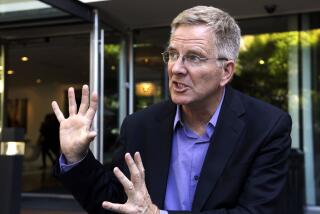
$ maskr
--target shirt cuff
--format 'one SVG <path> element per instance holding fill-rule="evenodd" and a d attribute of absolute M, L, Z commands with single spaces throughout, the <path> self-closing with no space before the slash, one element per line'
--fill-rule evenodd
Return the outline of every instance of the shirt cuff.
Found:
<path fill-rule="evenodd" d="M 60 173 L 62 174 L 65 173 L 69 171 L 76 166 L 81 162 L 83 161 L 83 160 L 86 156 L 84 158 L 77 162 L 76 163 L 68 164 L 66 159 L 64 155 L 62 153 L 59 158 L 60 169 Z"/>
<path fill-rule="evenodd" d="M 160 210 L 160 214 L 168 214 L 168 212 L 164 210 Z"/>

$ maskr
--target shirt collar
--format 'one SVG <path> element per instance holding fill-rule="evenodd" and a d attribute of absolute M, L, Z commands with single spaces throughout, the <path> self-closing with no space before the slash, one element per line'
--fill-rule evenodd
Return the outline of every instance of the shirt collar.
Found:
<path fill-rule="evenodd" d="M 225 93 L 225 88 L 223 91 L 223 95 L 215 112 L 209 121 L 209 123 L 207 123 L 213 125 L 213 127 L 215 127 L 218 119 L 218 117 L 220 113 L 221 107 L 224 99 Z M 177 105 L 176 112 L 175 116 L 173 129 L 175 129 L 178 123 L 179 122 L 182 126 L 183 124 L 183 123 L 181 119 L 181 114 L 180 105 Z"/>

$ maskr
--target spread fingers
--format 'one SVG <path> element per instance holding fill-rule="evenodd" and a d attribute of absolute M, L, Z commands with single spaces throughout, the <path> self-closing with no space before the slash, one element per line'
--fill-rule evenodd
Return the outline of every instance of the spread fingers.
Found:
<path fill-rule="evenodd" d="M 65 119 L 63 114 L 60 109 L 56 101 L 53 101 L 52 104 L 52 108 L 57 118 L 60 123 Z"/>

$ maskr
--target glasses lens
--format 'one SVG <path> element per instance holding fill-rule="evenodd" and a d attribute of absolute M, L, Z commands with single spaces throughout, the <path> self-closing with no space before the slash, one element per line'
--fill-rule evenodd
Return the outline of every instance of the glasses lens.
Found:
<path fill-rule="evenodd" d="M 166 51 L 167 52 L 163 52 L 162 55 L 164 63 L 168 63 L 169 59 L 169 53 Z"/>

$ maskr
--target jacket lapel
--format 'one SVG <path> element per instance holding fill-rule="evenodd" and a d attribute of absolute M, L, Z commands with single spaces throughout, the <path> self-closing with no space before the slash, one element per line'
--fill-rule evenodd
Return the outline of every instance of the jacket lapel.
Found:
<path fill-rule="evenodd" d="M 152 143 L 147 148 L 146 154 L 149 154 L 148 159 L 148 164 L 147 168 L 148 170 L 146 176 L 148 186 L 148 190 L 153 202 L 161 208 L 164 206 L 164 201 L 167 183 L 167 181 L 171 156 L 171 150 L 173 130 L 173 123 L 176 110 L 176 105 L 169 101 L 168 102 L 155 118 L 156 122 L 154 123 L 153 132 L 150 136 L 153 139 L 148 139 L 147 141 Z"/>
<path fill-rule="evenodd" d="M 235 93 L 231 87 L 227 87 L 224 99 L 218 120 L 217 124 L 208 149 L 203 166 L 201 172 L 199 182 L 197 186 L 194 198 L 193 205 L 193 211 L 200 211 L 210 194 L 213 190 L 237 142 L 239 137 L 245 126 L 244 122 L 239 118 L 244 112 L 244 108 L 239 98 Z"/>

